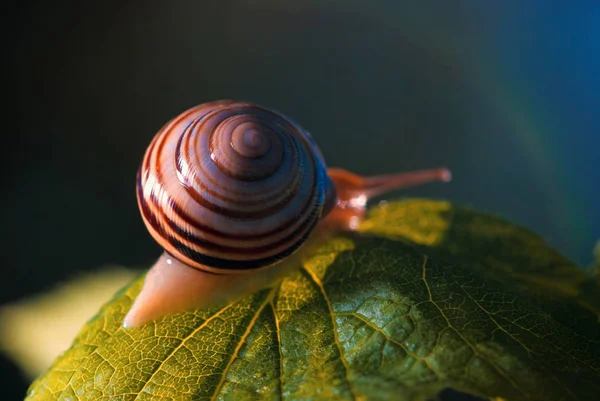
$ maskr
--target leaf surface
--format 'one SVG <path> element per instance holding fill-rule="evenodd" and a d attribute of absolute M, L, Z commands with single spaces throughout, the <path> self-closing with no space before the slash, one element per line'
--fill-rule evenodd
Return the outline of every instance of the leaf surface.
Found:
<path fill-rule="evenodd" d="M 170 316 L 138 329 L 123 329 L 120 323 L 142 285 L 143 277 L 115 296 L 83 328 L 70 349 L 55 361 L 49 371 L 32 384 L 27 400 L 262 400 L 282 399 L 287 400 L 421 400 L 430 399 L 447 387 L 483 397 L 513 400 L 592 400 L 600 391 L 600 327 L 598 320 L 598 283 L 547 246 L 538 236 L 501 220 L 442 202 L 414 200 L 390 203 L 374 209 L 361 227 L 362 235 L 331 239 L 281 284 L 228 305 Z"/>

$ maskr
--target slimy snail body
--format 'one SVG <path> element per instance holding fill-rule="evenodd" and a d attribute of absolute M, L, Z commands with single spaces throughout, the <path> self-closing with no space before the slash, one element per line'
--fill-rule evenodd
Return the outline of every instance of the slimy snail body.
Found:
<path fill-rule="evenodd" d="M 449 181 L 450 172 L 444 168 L 370 177 L 362 177 L 344 170 L 327 168 L 323 156 L 308 132 L 286 116 L 255 104 L 230 100 L 224 100 L 199 105 L 184 112 L 170 121 L 156 134 L 145 155 L 137 175 L 137 199 L 143 219 L 150 233 L 165 251 L 148 272 L 142 289 L 124 320 L 125 327 L 135 327 L 164 315 L 232 300 L 273 284 L 299 265 L 300 257 L 314 239 L 339 230 L 354 231 L 366 212 L 366 200 L 391 190 L 432 181 Z"/>

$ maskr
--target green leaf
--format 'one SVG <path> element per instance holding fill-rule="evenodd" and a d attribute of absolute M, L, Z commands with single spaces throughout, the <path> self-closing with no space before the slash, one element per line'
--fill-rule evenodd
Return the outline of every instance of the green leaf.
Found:
<path fill-rule="evenodd" d="M 217 399 L 230 400 L 351 400 L 426 400 L 448 387 L 479 396 L 512 400 L 593 400 L 600 390 L 600 333 L 597 282 L 547 246 L 538 236 L 500 220 L 442 202 L 414 200 L 387 204 L 373 210 L 360 235 L 332 239 L 276 288 L 261 291 L 240 301 L 210 310 L 199 310 L 167 317 L 139 329 L 122 329 L 121 321 L 142 285 L 143 277 L 121 292 L 85 325 L 69 350 L 57 359 L 49 371 L 32 384 L 27 400 L 156 400 L 160 399 L 187 400 Z"/>
<path fill-rule="evenodd" d="M 361 231 L 420 245 L 419 249 L 425 254 L 456 263 L 466 264 L 485 271 L 491 271 L 506 281 L 525 288 L 533 292 L 540 292 L 550 296 L 577 300 L 582 306 L 597 314 L 600 310 L 600 293 L 592 275 L 575 266 L 561 255 L 550 248 L 542 238 L 525 229 L 508 223 L 502 219 L 493 216 L 481 214 L 467 208 L 454 206 L 446 202 L 420 200 L 385 204 L 371 211 L 370 218 L 361 225 Z"/>

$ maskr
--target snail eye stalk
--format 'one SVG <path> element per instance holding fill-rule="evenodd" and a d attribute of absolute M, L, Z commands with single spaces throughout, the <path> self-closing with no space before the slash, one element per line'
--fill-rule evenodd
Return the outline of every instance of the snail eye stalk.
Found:
<path fill-rule="evenodd" d="M 251 103 L 223 99 L 193 107 L 172 119 L 159 130 L 146 151 L 137 175 L 137 198 L 142 218 L 151 235 L 164 249 L 164 253 L 149 271 L 141 291 L 124 321 L 125 327 L 135 327 L 168 314 L 230 301 L 273 284 L 299 265 L 299 260 L 309 247 L 306 241 L 315 244 L 328 233 L 337 230 L 354 230 L 365 212 L 367 199 L 389 191 L 426 182 L 449 180 L 449 172 L 444 169 L 371 177 L 362 177 L 343 170 L 327 168 L 321 152 L 309 133 L 292 120 L 277 112 Z"/>

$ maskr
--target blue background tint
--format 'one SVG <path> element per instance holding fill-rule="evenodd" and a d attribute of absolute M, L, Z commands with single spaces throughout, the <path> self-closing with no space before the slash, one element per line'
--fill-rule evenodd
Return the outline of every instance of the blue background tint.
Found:
<path fill-rule="evenodd" d="M 252 100 L 288 114 L 312 132 L 330 165 L 370 174 L 448 165 L 455 175 L 451 184 L 430 184 L 393 195 L 443 198 L 503 217 L 538 232 L 554 247 L 581 266 L 591 264 L 594 242 L 600 238 L 600 173 L 599 169 L 600 129 L 600 2 L 596 1 L 361 1 L 255 1 L 207 1 L 9 2 L 0 25 L 10 45 L 6 52 L 8 101 L 2 161 L 4 176 L 1 210 L 3 259 L 0 302 L 8 302 L 49 288 L 81 270 L 92 270 L 107 263 L 146 267 L 160 252 L 146 232 L 137 210 L 134 187 L 135 172 L 149 140 L 164 122 L 187 108 L 209 100 L 229 98 Z M 5 377 L 21 395 L 26 385 L 11 365 Z"/>

